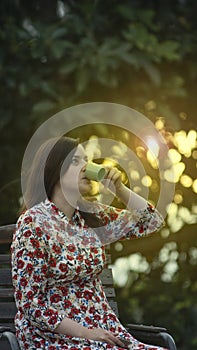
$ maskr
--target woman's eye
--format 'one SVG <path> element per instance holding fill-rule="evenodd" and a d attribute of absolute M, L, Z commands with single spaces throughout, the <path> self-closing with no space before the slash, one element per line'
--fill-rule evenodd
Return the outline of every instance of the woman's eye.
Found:
<path fill-rule="evenodd" d="M 72 159 L 72 164 L 74 165 L 78 165 L 79 164 L 79 160 L 75 158 Z"/>

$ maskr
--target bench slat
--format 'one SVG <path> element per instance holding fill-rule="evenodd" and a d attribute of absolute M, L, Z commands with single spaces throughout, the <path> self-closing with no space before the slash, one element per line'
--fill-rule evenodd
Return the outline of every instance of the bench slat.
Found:
<path fill-rule="evenodd" d="M 13 320 L 13 318 L 14 318 L 17 311 L 16 307 L 15 302 L 0 302 L 0 319 L 9 320 L 7 319 Z"/>
<path fill-rule="evenodd" d="M 5 264 L 10 266 L 11 265 L 10 260 L 10 254 L 0 254 L 0 264 Z"/>
<path fill-rule="evenodd" d="M 112 269 L 108 268 L 105 268 L 100 275 L 101 280 L 103 285 L 112 285 L 113 287 L 113 280 Z"/>
<path fill-rule="evenodd" d="M 10 225 L 1 226 L 0 229 L 0 244 L 8 244 L 6 243 L 10 244 L 12 241 L 13 233 L 15 229 L 15 224 L 12 224 Z"/>
<path fill-rule="evenodd" d="M 113 300 L 110 300 L 108 301 L 110 306 L 115 313 L 118 318 L 119 316 L 118 307 L 117 302 Z"/>
<path fill-rule="evenodd" d="M 3 299 L 13 298 L 14 296 L 14 288 L 0 288 L 0 298 Z"/>
<path fill-rule="evenodd" d="M 110 287 L 103 286 L 103 288 L 105 292 L 107 298 L 111 298 L 115 297 L 115 292 L 114 288 Z"/>
<path fill-rule="evenodd" d="M 0 286 L 10 286 L 12 285 L 12 281 L 11 270 L 10 268 L 1 268 L 0 271 Z"/>

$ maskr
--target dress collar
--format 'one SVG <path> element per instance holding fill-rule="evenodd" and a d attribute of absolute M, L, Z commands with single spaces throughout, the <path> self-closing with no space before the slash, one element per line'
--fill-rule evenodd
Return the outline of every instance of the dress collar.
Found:
<path fill-rule="evenodd" d="M 47 198 L 44 202 L 44 204 L 49 211 L 50 209 L 51 214 L 56 215 L 57 215 L 62 219 L 68 222 L 73 223 L 81 223 L 81 225 L 83 220 L 84 222 L 84 220 L 81 215 L 79 211 L 79 207 L 75 208 L 73 215 L 71 219 L 68 219 L 68 218 L 65 213 L 58 208 L 55 203 L 50 200 Z"/>

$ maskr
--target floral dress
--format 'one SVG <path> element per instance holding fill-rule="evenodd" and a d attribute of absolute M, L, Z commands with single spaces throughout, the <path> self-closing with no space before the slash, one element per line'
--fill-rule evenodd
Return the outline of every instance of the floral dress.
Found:
<path fill-rule="evenodd" d="M 21 348 L 30 350 L 39 349 L 54 350 L 58 349 L 83 350 L 91 350 L 110 349 L 117 350 L 122 348 L 99 341 L 84 339 L 56 333 L 55 330 L 65 316 L 88 328 L 99 327 L 110 331 L 130 341 L 132 345 L 131 349 L 161 349 L 161 348 L 140 343 L 128 333 L 108 304 L 99 276 L 105 264 L 105 254 L 103 241 L 96 230 L 87 227 L 79 211 L 76 209 L 71 221 L 51 201 L 47 199 L 23 213 L 18 220 L 11 248 L 12 258 L 12 274 L 15 291 L 15 298 L 18 311 L 15 318 L 16 334 Z M 162 225 L 163 220 L 158 211 L 149 205 L 144 209 L 129 211 L 122 209 L 118 209 L 98 203 L 95 207 L 95 214 L 102 218 L 105 223 L 104 231 L 108 241 L 146 235 L 158 229 Z"/>

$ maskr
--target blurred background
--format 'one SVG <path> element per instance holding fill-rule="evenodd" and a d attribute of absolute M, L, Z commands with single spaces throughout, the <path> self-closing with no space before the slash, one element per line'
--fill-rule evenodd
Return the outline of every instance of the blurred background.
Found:
<path fill-rule="evenodd" d="M 26 147 L 30 138 L 41 124 L 57 112 L 77 104 L 100 101 L 119 103 L 137 110 L 150 119 L 167 143 L 173 171 L 164 173 L 165 180 L 175 184 L 175 191 L 172 204 L 167 208 L 166 226 L 151 237 L 138 240 L 116 242 L 111 245 L 112 264 L 120 310 L 120 317 L 123 323 L 141 323 L 167 327 L 174 337 L 179 350 L 197 349 L 197 205 L 196 197 L 197 183 L 196 85 L 197 81 L 197 2 L 193 0 L 157 0 L 109 1 L 97 0 L 71 1 L 41 0 L 28 1 L 16 0 L 0 0 L 0 76 L 1 80 L 0 91 L 1 102 L 0 107 L 0 164 L 1 168 L 0 179 L 0 225 L 14 223 L 17 219 L 21 197 L 20 176 L 21 164 Z M 120 159 L 129 160 L 126 145 L 135 153 L 146 170 L 146 175 L 141 177 L 134 162 L 128 165 L 133 189 L 141 195 L 147 189 L 149 193 L 149 198 L 155 205 L 159 195 L 160 181 L 156 159 L 152 156 L 151 149 L 157 150 L 159 160 L 160 152 L 155 141 L 150 139 L 149 148 L 127 130 L 103 124 L 91 124 L 91 117 L 87 116 L 88 126 L 73 130 L 69 135 L 80 138 L 84 141 L 93 140 L 99 155 L 99 138 L 110 138 L 116 140 L 115 146 L 111 148 L 112 160 L 116 166 Z"/>

